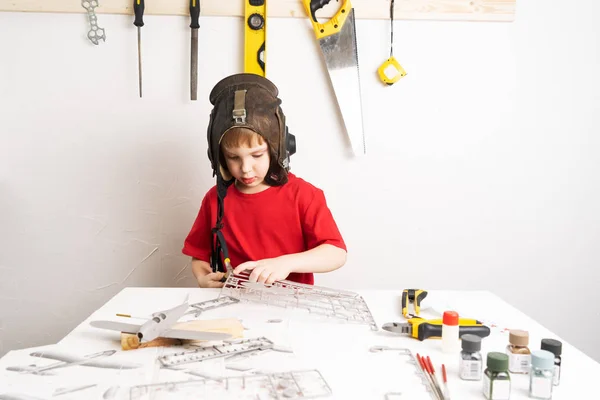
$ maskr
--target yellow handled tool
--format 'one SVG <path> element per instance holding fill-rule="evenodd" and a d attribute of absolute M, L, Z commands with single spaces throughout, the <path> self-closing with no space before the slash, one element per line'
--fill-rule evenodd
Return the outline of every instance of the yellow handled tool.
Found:
<path fill-rule="evenodd" d="M 315 13 L 324 6 L 328 4 L 331 0 L 303 0 L 303 4 L 307 13 L 311 16 L 311 21 L 317 40 L 340 32 L 348 16 L 352 10 L 352 6 L 350 0 L 343 0 L 340 8 L 334 16 L 328 21 L 322 24 L 318 22 Z"/>
<path fill-rule="evenodd" d="M 394 0 L 391 0 L 390 5 L 390 29 L 391 33 L 390 38 L 390 56 L 377 70 L 380 80 L 387 85 L 391 85 L 398 81 L 402 77 L 406 76 L 406 72 L 393 55 L 394 40 Z"/>
<path fill-rule="evenodd" d="M 405 289 L 403 291 L 401 300 L 402 302 L 402 313 L 405 318 L 409 318 L 413 316 L 420 316 L 420 306 L 421 302 L 427 295 L 427 291 L 420 289 Z M 408 309 L 412 306 L 412 310 Z"/>
<path fill-rule="evenodd" d="M 412 337 L 422 341 L 429 338 L 441 338 L 442 334 L 442 319 L 427 320 L 418 317 L 409 319 L 407 322 L 401 323 L 392 322 L 384 324 L 382 329 L 391 332 Z M 459 321 L 459 337 L 465 334 L 473 334 L 483 338 L 489 336 L 490 332 L 490 328 L 484 325 L 480 321 L 473 319 L 465 319 L 461 318 Z"/>
<path fill-rule="evenodd" d="M 361 94 L 358 64 L 358 55 L 355 24 L 355 14 L 350 0 L 342 0 L 341 5 L 336 14 L 326 22 L 320 23 L 316 17 L 316 12 L 328 4 L 332 0 L 301 0 L 310 19 L 326 65 L 329 76 L 353 151 L 355 155 L 366 155 L 366 146 L 363 125 Z"/>

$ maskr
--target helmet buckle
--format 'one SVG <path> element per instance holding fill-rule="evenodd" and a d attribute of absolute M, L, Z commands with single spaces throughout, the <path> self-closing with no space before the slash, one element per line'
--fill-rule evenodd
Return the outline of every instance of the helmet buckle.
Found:
<path fill-rule="evenodd" d="M 236 90 L 234 97 L 234 107 L 232 113 L 232 117 L 236 125 L 246 124 L 246 117 L 247 115 L 245 106 L 245 102 L 246 90 Z"/>

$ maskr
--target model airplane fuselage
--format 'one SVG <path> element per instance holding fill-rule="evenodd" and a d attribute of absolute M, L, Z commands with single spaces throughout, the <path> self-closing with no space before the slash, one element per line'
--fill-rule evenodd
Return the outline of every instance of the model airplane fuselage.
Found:
<path fill-rule="evenodd" d="M 137 335 L 141 343 L 147 342 L 155 339 L 160 336 L 167 329 L 174 325 L 186 312 L 189 307 L 187 301 L 180 305 L 166 311 L 153 314 L 153 318 L 142 325 L 137 333 Z"/>

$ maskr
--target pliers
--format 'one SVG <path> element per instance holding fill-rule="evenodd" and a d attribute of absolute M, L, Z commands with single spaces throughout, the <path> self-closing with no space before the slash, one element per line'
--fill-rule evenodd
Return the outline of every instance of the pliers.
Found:
<path fill-rule="evenodd" d="M 430 338 L 441 338 L 442 334 L 442 319 L 426 320 L 419 317 L 414 317 L 403 323 L 393 322 L 384 324 L 381 329 L 394 333 L 407 336 L 411 336 L 421 341 Z M 473 334 L 483 338 L 489 336 L 490 332 L 490 328 L 484 325 L 480 321 L 473 319 L 459 318 L 459 337 L 465 334 Z"/>

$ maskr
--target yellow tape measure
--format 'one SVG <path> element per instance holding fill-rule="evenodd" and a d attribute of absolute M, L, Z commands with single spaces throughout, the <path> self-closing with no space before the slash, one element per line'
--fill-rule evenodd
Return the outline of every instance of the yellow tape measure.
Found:
<path fill-rule="evenodd" d="M 394 8 L 394 0 L 391 0 L 390 7 L 391 34 L 390 47 L 390 56 L 377 70 L 380 80 L 387 85 L 391 85 L 395 83 L 407 74 L 403 67 L 399 63 L 393 55 L 393 30 Z"/>
<path fill-rule="evenodd" d="M 399 64 L 395 57 L 391 56 L 378 68 L 378 74 L 382 82 L 386 83 L 387 85 L 391 85 L 395 83 L 407 74 L 403 67 Z"/>
<path fill-rule="evenodd" d="M 266 76 L 266 0 L 245 0 L 245 40 L 244 63 L 244 71 L 247 73 L 252 73 L 263 76 Z"/>

